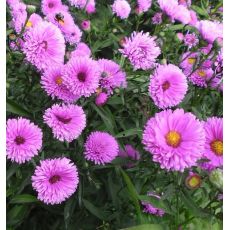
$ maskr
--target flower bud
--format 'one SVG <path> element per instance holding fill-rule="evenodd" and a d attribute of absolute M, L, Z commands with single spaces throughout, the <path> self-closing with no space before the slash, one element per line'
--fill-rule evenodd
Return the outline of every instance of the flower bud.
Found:
<path fill-rule="evenodd" d="M 221 189 L 223 189 L 223 170 L 218 168 L 216 169 L 215 169 L 210 173 L 209 178 L 209 179 L 212 183 L 214 185 L 218 188 Z"/>

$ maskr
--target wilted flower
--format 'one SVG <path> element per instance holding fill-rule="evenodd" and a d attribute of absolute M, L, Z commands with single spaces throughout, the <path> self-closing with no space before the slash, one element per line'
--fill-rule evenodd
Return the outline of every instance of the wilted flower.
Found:
<path fill-rule="evenodd" d="M 160 12 L 157 13 L 156 12 L 152 18 L 152 23 L 155 24 L 161 24 L 162 22 L 162 13 Z"/>
<path fill-rule="evenodd" d="M 190 189 L 196 189 L 200 187 L 202 180 L 201 182 L 201 178 L 198 174 L 194 173 L 190 173 L 188 177 L 187 177 L 185 182 L 187 187 Z"/>

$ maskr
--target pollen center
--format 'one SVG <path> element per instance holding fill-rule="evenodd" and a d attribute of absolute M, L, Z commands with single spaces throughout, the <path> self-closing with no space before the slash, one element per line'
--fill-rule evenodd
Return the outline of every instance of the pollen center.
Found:
<path fill-rule="evenodd" d="M 201 70 L 199 70 L 198 73 L 199 76 L 202 77 L 206 77 L 206 75 L 205 71 Z"/>
<path fill-rule="evenodd" d="M 53 184 L 61 180 L 61 177 L 59 175 L 56 175 L 52 176 L 49 180 L 50 183 Z"/>
<path fill-rule="evenodd" d="M 63 83 L 63 79 L 59 76 L 58 76 L 55 81 L 55 82 L 57 85 L 61 85 Z"/>
<path fill-rule="evenodd" d="M 49 8 L 53 8 L 54 6 L 54 4 L 53 3 L 49 3 L 48 6 Z"/>
<path fill-rule="evenodd" d="M 73 119 L 71 118 L 64 118 L 56 115 L 56 117 L 58 120 L 59 121 L 65 124 L 71 123 L 69 122 Z"/>
<path fill-rule="evenodd" d="M 170 84 L 168 81 L 166 81 L 162 84 L 162 87 L 163 91 L 166 91 L 168 88 L 169 90 Z"/>
<path fill-rule="evenodd" d="M 32 22 L 31 21 L 27 21 L 26 26 L 27 27 L 32 27 Z"/>
<path fill-rule="evenodd" d="M 188 63 L 190 64 L 194 64 L 196 62 L 196 58 L 188 58 Z"/>
<path fill-rule="evenodd" d="M 85 82 L 86 78 L 86 74 L 83 72 L 79 72 L 77 75 L 78 80 L 81 82 Z"/>
<path fill-rule="evenodd" d="M 168 145 L 173 147 L 174 148 L 178 147 L 180 145 L 181 141 L 181 136 L 178 132 L 174 131 L 171 131 L 167 133 L 165 139 L 166 137 L 166 141 Z"/>
<path fill-rule="evenodd" d="M 214 155 L 221 156 L 223 155 L 223 141 L 217 140 L 215 140 L 211 142 L 210 144 L 211 150 L 216 154 Z"/>
<path fill-rule="evenodd" d="M 14 141 L 16 141 L 14 142 L 18 145 L 22 145 L 21 144 L 25 143 L 25 139 L 23 137 L 19 136 L 17 136 Z"/>

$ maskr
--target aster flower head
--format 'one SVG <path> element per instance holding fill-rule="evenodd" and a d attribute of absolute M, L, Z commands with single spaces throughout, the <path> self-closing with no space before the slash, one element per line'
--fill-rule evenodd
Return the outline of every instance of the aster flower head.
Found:
<path fill-rule="evenodd" d="M 52 97 L 53 100 L 55 97 L 66 102 L 73 102 L 77 100 L 78 98 L 79 97 L 75 95 L 69 91 L 69 90 L 63 82 L 65 77 L 64 74 L 64 72 L 65 66 L 63 64 L 56 66 L 52 66 L 46 69 L 41 77 L 41 84 L 42 88 L 46 91 L 48 95 Z"/>
<path fill-rule="evenodd" d="M 83 110 L 80 106 L 69 104 L 66 105 L 62 104 L 63 105 L 54 104 L 52 107 L 46 110 L 43 117 L 45 122 L 52 130 L 54 137 L 61 141 L 63 141 L 72 142 L 73 140 L 78 138 L 86 126 L 86 116 Z"/>
<path fill-rule="evenodd" d="M 140 154 L 137 150 L 132 147 L 134 146 L 127 144 L 129 145 L 125 145 L 125 149 L 123 151 L 122 148 L 119 152 L 119 156 L 122 157 L 126 158 L 127 157 L 131 158 L 133 160 L 139 160 L 140 158 Z"/>
<path fill-rule="evenodd" d="M 178 4 L 177 0 L 158 0 L 158 3 L 162 11 L 172 19 L 170 20 L 173 20 L 175 15 L 176 11 L 175 9 L 177 8 Z"/>
<path fill-rule="evenodd" d="M 80 96 L 88 97 L 94 93 L 98 87 L 99 83 L 99 75 L 100 73 L 99 68 L 97 62 L 86 56 L 80 56 L 75 58 L 71 58 L 67 65 L 66 64 L 65 79 L 64 84 L 66 84 L 68 89 L 75 95 L 82 97 Z"/>
<path fill-rule="evenodd" d="M 156 13 L 155 13 L 152 18 L 152 23 L 155 24 L 161 24 L 162 22 L 162 13 L 160 12 Z"/>
<path fill-rule="evenodd" d="M 78 173 L 77 167 L 67 158 L 63 157 L 63 158 L 48 159 L 40 161 L 40 165 L 36 167 L 34 174 L 31 179 L 32 179 L 32 188 L 38 192 L 38 199 L 42 201 L 47 204 L 51 204 L 52 205 L 61 203 L 71 196 L 76 190 L 79 182 Z"/>
<path fill-rule="evenodd" d="M 62 0 L 42 0 L 41 7 L 42 12 L 44 15 L 48 15 L 58 11 L 60 10 L 64 11 L 68 11 L 68 7 L 63 5 L 61 1 Z"/>
<path fill-rule="evenodd" d="M 223 39 L 223 24 L 219 22 L 216 21 L 202 20 L 197 24 L 197 28 L 201 34 L 204 40 L 208 41 L 211 45 L 216 39 L 220 38 Z"/>
<path fill-rule="evenodd" d="M 85 150 L 84 154 L 86 159 L 92 161 L 96 164 L 103 165 L 106 163 L 109 163 L 117 157 L 119 149 L 118 144 L 115 138 L 106 132 L 96 131 L 94 132 L 93 132 L 88 136 L 84 146 L 85 146 Z"/>
<path fill-rule="evenodd" d="M 205 135 L 205 144 L 204 157 L 209 160 L 210 160 L 208 163 L 215 167 L 218 167 L 223 165 L 223 119 L 221 118 L 216 117 L 212 117 L 207 119 L 208 120 L 204 123 Z"/>
<path fill-rule="evenodd" d="M 159 108 L 163 109 L 169 107 L 176 106 L 182 101 L 186 94 L 188 86 L 186 77 L 183 73 L 177 66 L 170 64 L 168 65 L 159 65 L 156 70 L 154 74 L 152 75 L 151 76 L 149 88 L 149 93 L 154 102 Z"/>
<path fill-rule="evenodd" d="M 122 71 L 120 66 L 116 63 L 113 61 L 105 59 L 100 59 L 99 58 L 98 63 L 100 70 L 100 87 L 104 89 L 110 94 L 111 94 L 114 88 L 118 88 L 120 87 L 125 88 L 127 87 L 126 76 L 125 72 Z"/>
<path fill-rule="evenodd" d="M 101 92 L 96 96 L 95 103 L 97 106 L 101 106 L 105 105 L 108 99 L 108 94 L 104 92 Z"/>
<path fill-rule="evenodd" d="M 184 41 L 185 45 L 186 45 L 190 48 L 194 47 L 195 46 L 199 43 L 199 39 L 198 39 L 196 34 L 194 33 L 189 33 L 184 36 Z"/>
<path fill-rule="evenodd" d="M 174 15 L 174 19 L 175 19 L 183 23 L 184 24 L 189 24 L 192 19 L 190 13 L 190 12 L 185 6 L 181 5 L 177 5 L 175 9 Z"/>
<path fill-rule="evenodd" d="M 86 43 L 81 42 L 79 43 L 78 44 L 75 50 L 71 52 L 71 58 L 75 58 L 81 56 L 85 56 L 90 57 L 91 55 L 91 51 L 89 47 Z"/>
<path fill-rule="evenodd" d="M 161 167 L 169 170 L 180 171 L 184 171 L 184 169 L 195 165 L 197 160 L 201 158 L 204 150 L 205 135 L 203 127 L 200 121 L 191 113 L 187 113 L 182 109 L 176 109 L 175 111 L 169 110 L 165 110 L 156 114 L 155 113 L 155 117 L 150 118 L 145 127 L 143 134 L 143 139 L 142 141 L 144 145 L 146 150 L 152 154 L 154 162 L 159 162 Z"/>
<path fill-rule="evenodd" d="M 90 21 L 89 20 L 86 20 L 82 21 L 81 25 L 82 29 L 86 31 L 90 30 Z"/>
<path fill-rule="evenodd" d="M 141 69 L 146 70 L 150 69 L 154 67 L 156 58 L 160 55 L 161 52 L 155 41 L 156 37 L 150 36 L 149 33 L 137 32 L 133 32 L 130 38 L 126 38 L 123 47 L 124 48 L 119 51 L 126 57 L 127 57 L 133 66 L 134 70 Z"/>
<path fill-rule="evenodd" d="M 31 122 L 27 119 L 21 118 L 17 118 L 19 119 L 8 119 L 7 121 L 6 140 L 6 154 L 8 159 L 17 163 L 21 164 L 31 160 L 34 156 L 38 155 L 38 153 L 42 146 L 42 132 L 40 128 L 33 123 Z"/>
<path fill-rule="evenodd" d="M 77 25 L 74 24 L 72 27 L 68 27 L 67 31 L 66 29 L 64 33 L 64 34 L 66 41 L 70 43 L 71 45 L 76 44 L 78 44 L 80 41 L 82 36 L 82 32 Z"/>
<path fill-rule="evenodd" d="M 152 0 L 137 0 L 138 8 L 138 10 L 141 14 L 143 12 L 147 12 L 150 8 L 152 4 Z"/>
<path fill-rule="evenodd" d="M 199 58 L 199 54 L 195 52 L 191 53 L 189 52 L 187 52 L 183 54 L 181 60 L 182 60 L 180 64 L 180 66 L 185 74 L 185 75 L 189 75 L 192 71 L 195 65 L 199 59 L 197 58 Z"/>
<path fill-rule="evenodd" d="M 60 30 L 56 26 L 51 23 L 43 21 L 39 23 L 35 27 L 28 30 L 25 36 L 25 42 L 23 46 L 23 51 L 26 55 L 26 59 L 40 70 L 45 69 L 50 66 L 56 65 L 64 63 L 65 47 L 65 43 L 64 38 Z"/>
<path fill-rule="evenodd" d="M 89 14 L 95 13 L 96 11 L 96 6 L 95 8 L 96 3 L 95 5 L 95 0 L 88 0 L 86 7 L 86 12 Z"/>
<path fill-rule="evenodd" d="M 122 19 L 124 19 L 128 18 L 129 15 L 131 11 L 131 8 L 129 4 L 126 0 L 115 0 L 112 6 L 112 10 L 114 14 L 115 14 Z"/>
<path fill-rule="evenodd" d="M 11 9 L 17 4 L 21 2 L 18 0 L 6 0 L 6 2 Z"/>
<path fill-rule="evenodd" d="M 189 10 L 191 19 L 189 23 L 189 25 L 191 25 L 195 27 L 196 27 L 199 22 L 198 20 L 197 13 L 195 11 L 191 10 Z"/>

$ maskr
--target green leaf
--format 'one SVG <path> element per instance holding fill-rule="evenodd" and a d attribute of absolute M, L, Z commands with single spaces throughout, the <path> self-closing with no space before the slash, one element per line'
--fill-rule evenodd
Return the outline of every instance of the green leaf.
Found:
<path fill-rule="evenodd" d="M 192 5 L 191 8 L 199 14 L 199 15 L 204 16 L 208 18 L 209 18 L 209 16 L 206 10 L 203 9 L 195 5 Z"/>
<path fill-rule="evenodd" d="M 27 194 L 20 194 L 22 195 L 17 195 L 12 198 L 10 202 L 11 203 L 16 203 L 20 204 L 27 203 L 31 203 L 38 202 L 37 198 L 34 196 Z"/>
<path fill-rule="evenodd" d="M 108 216 L 107 214 L 100 209 L 93 205 L 92 203 L 85 199 L 83 199 L 83 203 L 86 209 L 89 211 L 95 216 L 104 221 L 107 220 Z"/>
<path fill-rule="evenodd" d="M 6 108 L 7 112 L 9 112 L 22 116 L 31 117 L 31 113 L 30 113 L 21 106 L 19 105 L 15 102 L 13 100 L 7 99 L 6 102 Z"/>
<path fill-rule="evenodd" d="M 69 199 L 66 203 L 64 209 L 64 217 L 66 229 L 68 229 L 71 217 L 72 217 L 76 204 L 76 199 L 73 197 Z"/>
<path fill-rule="evenodd" d="M 133 129 L 126 130 L 117 134 L 117 135 L 114 136 L 117 138 L 127 137 L 129 136 L 138 135 L 141 139 L 142 134 L 142 130 L 137 128 L 133 128 Z"/>
<path fill-rule="evenodd" d="M 143 224 L 145 225 L 140 225 L 128 228 L 122 229 L 120 230 L 163 230 L 163 227 L 161 225 L 157 224 Z"/>
<path fill-rule="evenodd" d="M 29 212 L 28 206 L 22 205 L 17 205 L 15 206 L 7 212 L 7 225 L 9 226 L 14 225 L 22 221 Z"/>

